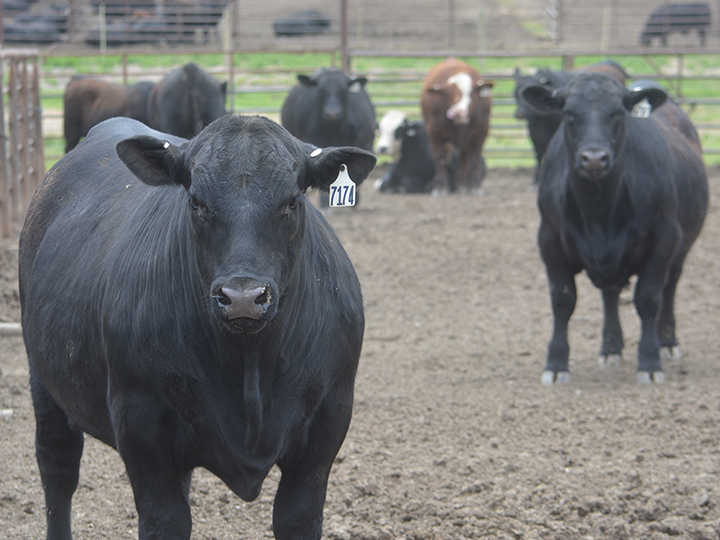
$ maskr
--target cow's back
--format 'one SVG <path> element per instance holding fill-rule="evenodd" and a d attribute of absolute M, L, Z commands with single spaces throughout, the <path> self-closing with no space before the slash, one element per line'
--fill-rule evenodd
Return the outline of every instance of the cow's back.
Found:
<path fill-rule="evenodd" d="M 159 82 L 149 95 L 147 109 L 149 126 L 163 132 L 190 139 L 215 120 L 226 114 L 225 105 L 225 85 L 217 82 L 206 72 L 193 63 L 189 63 L 170 73 Z"/>

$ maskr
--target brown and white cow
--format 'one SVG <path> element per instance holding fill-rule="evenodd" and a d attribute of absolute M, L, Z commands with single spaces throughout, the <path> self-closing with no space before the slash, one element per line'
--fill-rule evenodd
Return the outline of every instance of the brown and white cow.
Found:
<path fill-rule="evenodd" d="M 479 193 L 485 169 L 481 152 L 489 127 L 492 82 L 485 81 L 476 70 L 469 65 L 454 58 L 448 58 L 430 70 L 424 81 L 421 98 L 421 106 L 435 166 L 435 173 L 432 190 L 435 195 L 448 193 L 451 189 L 447 168 L 455 151 L 458 155 L 458 167 L 455 181 L 457 190 L 472 193 Z"/>

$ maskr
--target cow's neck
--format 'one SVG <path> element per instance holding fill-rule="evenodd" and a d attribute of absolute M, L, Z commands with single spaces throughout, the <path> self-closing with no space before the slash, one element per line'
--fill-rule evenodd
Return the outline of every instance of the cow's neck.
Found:
<path fill-rule="evenodd" d="M 613 222 L 618 206 L 621 202 L 624 192 L 622 188 L 621 175 L 613 170 L 610 174 L 598 180 L 592 180 L 576 175 L 572 175 L 569 184 L 569 188 L 576 203 L 585 228 L 590 229 L 598 227 L 603 227 Z"/>

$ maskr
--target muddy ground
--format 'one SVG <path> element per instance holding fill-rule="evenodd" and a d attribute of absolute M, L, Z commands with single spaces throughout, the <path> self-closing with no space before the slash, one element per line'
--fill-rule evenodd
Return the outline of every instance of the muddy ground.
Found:
<path fill-rule="evenodd" d="M 688 259 L 677 297 L 678 331 L 685 357 L 679 364 L 665 365 L 667 382 L 661 386 L 639 386 L 635 381 L 636 351 L 639 327 L 629 291 L 623 292 L 621 310 L 627 344 L 621 368 L 601 372 L 596 364 L 602 320 L 600 296 L 584 276 L 579 276 L 579 302 L 570 326 L 572 383 L 547 389 L 539 384 L 552 322 L 546 280 L 535 242 L 538 219 L 534 192 L 527 190 L 532 171 L 490 171 L 482 198 L 379 195 L 365 185 L 360 209 L 336 211 L 329 217 L 354 262 L 363 285 L 367 316 L 366 338 L 357 380 L 354 419 L 331 475 L 325 514 L 325 538 L 340 540 L 436 540 L 474 538 L 513 539 L 716 539 L 720 537 L 720 398 L 718 366 L 720 347 L 720 170 L 711 173 L 711 208 L 702 234 Z M 13 411 L 0 420 L 0 538 L 44 539 L 44 505 L 33 451 L 33 419 L 23 347 L 19 337 L 1 337 L 0 342 L 0 409 Z M 137 537 L 136 513 L 122 463 L 115 452 L 88 437 L 73 514 L 76 539 Z M 245 504 L 209 473 L 198 470 L 192 493 L 195 540 L 271 538 L 271 510 L 278 472 L 273 470 L 258 501 Z M 19 321 L 14 245 L 0 251 L 0 320 Z"/>

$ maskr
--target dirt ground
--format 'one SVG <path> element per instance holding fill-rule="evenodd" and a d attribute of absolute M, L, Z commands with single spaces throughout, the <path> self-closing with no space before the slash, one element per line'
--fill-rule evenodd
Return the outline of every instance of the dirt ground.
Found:
<path fill-rule="evenodd" d="M 644 387 L 635 383 L 638 322 L 629 291 L 623 293 L 621 311 L 626 337 L 625 361 L 619 369 L 601 372 L 596 364 L 602 321 L 600 296 L 585 276 L 579 276 L 579 302 L 570 328 L 572 383 L 542 388 L 539 381 L 552 324 L 547 284 L 535 241 L 538 219 L 534 192 L 527 190 L 532 171 L 489 171 L 483 197 L 379 195 L 365 185 L 360 209 L 336 211 L 329 217 L 356 266 L 363 285 L 367 316 L 366 339 L 357 379 L 354 419 L 331 475 L 325 512 L 325 537 L 333 540 L 555 539 L 716 539 L 720 537 L 720 398 L 718 368 L 720 345 L 720 170 L 711 171 L 711 207 L 705 227 L 688 260 L 677 296 L 678 331 L 685 358 L 678 364 L 666 365 L 666 385 Z M 45 535 L 44 506 L 33 450 L 34 423 L 21 338 L 0 336 L 0 409 L 12 411 L 0 419 L 0 538 L 41 540 Z M 88 437 L 73 514 L 76 539 L 137 538 L 136 512 L 122 463 L 115 452 Z M 271 511 L 278 475 L 274 469 L 257 501 L 245 504 L 207 471 L 197 470 L 192 495 L 195 540 L 272 538 Z M 11 244 L 0 251 L 0 320 L 19 321 L 16 279 L 16 250 Z"/>

